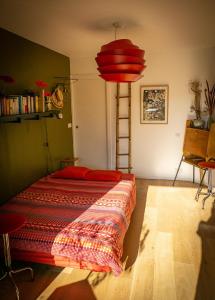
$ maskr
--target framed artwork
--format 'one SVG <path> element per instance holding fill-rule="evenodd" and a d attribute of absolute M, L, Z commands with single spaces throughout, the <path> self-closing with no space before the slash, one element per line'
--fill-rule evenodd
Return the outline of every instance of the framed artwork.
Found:
<path fill-rule="evenodd" d="M 168 85 L 155 85 L 151 86 L 141 86 L 140 89 L 140 123 L 143 124 L 167 124 L 168 122 Z"/>

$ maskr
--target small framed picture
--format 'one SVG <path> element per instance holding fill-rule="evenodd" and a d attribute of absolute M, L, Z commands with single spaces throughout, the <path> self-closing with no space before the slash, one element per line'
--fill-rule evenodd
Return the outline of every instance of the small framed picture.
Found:
<path fill-rule="evenodd" d="M 145 124 L 167 124 L 168 122 L 168 85 L 155 85 L 151 86 L 141 86 L 140 89 L 140 123 Z"/>

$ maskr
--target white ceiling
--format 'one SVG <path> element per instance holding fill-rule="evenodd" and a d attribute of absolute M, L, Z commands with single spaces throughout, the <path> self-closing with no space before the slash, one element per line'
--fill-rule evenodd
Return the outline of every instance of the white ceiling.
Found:
<path fill-rule="evenodd" d="M 100 49 L 101 45 L 109 42 L 114 39 L 114 29 L 111 24 L 114 22 L 119 22 L 122 28 L 117 32 L 117 38 L 127 38 L 131 40 L 140 47 L 146 50 L 158 50 L 181 48 L 180 49 L 206 47 L 215 47 L 215 0 L 121 0 L 0 0 L 0 26 L 19 35 L 64 54 L 73 57 L 87 57 L 96 54 Z"/>

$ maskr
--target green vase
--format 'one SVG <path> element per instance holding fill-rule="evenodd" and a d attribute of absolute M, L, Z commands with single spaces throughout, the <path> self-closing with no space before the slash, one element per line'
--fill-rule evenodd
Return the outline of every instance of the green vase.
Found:
<path fill-rule="evenodd" d="M 201 119 L 196 119 L 192 120 L 192 127 L 196 128 L 203 129 L 205 124 L 205 121 Z"/>

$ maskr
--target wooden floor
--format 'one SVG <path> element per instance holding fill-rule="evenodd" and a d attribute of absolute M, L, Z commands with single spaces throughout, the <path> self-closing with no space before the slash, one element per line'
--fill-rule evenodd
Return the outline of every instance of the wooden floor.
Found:
<path fill-rule="evenodd" d="M 149 180 L 137 179 L 137 204 L 125 239 L 123 261 L 125 270 L 118 278 L 110 274 L 98 273 L 68 268 L 57 268 L 36 264 L 32 264 L 35 271 L 35 282 L 27 282 L 27 274 L 16 274 L 16 281 L 20 289 L 20 300 L 42 300 L 46 299 L 53 300 L 172 300 L 215 300 L 215 210 L 212 205 L 213 200 L 208 198 L 204 210 L 201 209 L 201 198 L 198 203 L 194 201 L 196 187 L 192 184 L 178 181 L 173 188 L 170 181 L 159 180 Z M 0 284 L 0 299 L 15 300 L 15 292 L 8 280 L 4 279 Z"/>

